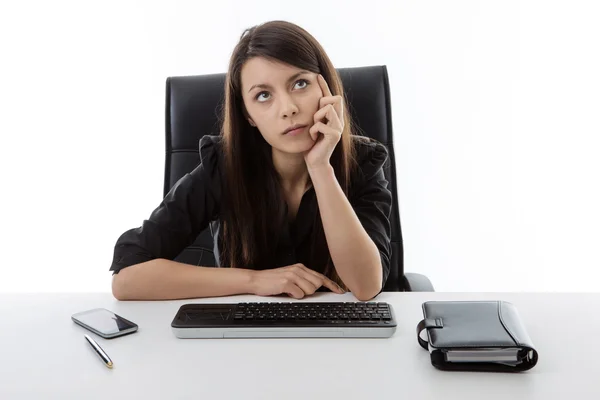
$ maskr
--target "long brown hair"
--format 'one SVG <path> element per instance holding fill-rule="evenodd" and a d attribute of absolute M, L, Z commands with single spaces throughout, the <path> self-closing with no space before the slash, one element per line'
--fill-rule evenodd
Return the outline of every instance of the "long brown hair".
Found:
<path fill-rule="evenodd" d="M 245 30 L 233 51 L 226 76 L 224 106 L 221 118 L 221 132 L 225 162 L 225 179 L 223 191 L 223 242 L 220 256 L 222 265 L 245 268 L 264 269 L 276 267 L 273 261 L 279 235 L 286 223 L 285 202 L 279 176 L 274 167 L 271 154 L 271 147 L 264 139 L 258 129 L 249 124 L 241 92 L 241 70 L 246 61 L 254 57 L 263 57 L 323 75 L 333 95 L 344 95 L 341 79 L 324 50 L 314 37 L 297 25 L 284 21 L 271 21 Z M 353 171 L 356 167 L 356 151 L 352 140 L 353 126 L 347 107 L 344 111 L 344 128 L 341 138 L 330 159 L 336 177 L 344 193 L 348 195 Z M 344 287 L 332 264 L 319 212 L 317 210 L 311 241 L 312 245 L 310 265 L 306 266 L 320 272 Z"/>

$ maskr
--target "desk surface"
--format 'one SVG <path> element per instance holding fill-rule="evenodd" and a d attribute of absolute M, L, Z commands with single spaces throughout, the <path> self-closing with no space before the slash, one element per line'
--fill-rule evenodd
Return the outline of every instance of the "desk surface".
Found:
<path fill-rule="evenodd" d="M 0 399 L 163 399 L 167 398 L 220 399 L 333 399 L 413 398 L 418 399 L 493 399 L 519 398 L 532 399 L 560 399 L 579 395 L 599 399 L 600 349 L 596 344 L 600 328 L 600 294 L 516 293 L 383 293 L 375 300 L 392 303 L 398 322 L 397 332 L 390 339 L 176 339 L 169 326 L 180 305 L 193 302 L 262 301 L 294 301 L 289 298 L 244 296 L 157 302 L 119 302 L 108 293 L 78 294 L 6 294 L 0 294 Z M 416 325 L 422 318 L 421 303 L 431 300 L 506 300 L 515 304 L 539 353 L 539 363 L 531 370 L 519 374 L 441 371 L 431 365 L 428 352 L 420 347 L 416 338 Z M 138 333 L 107 341 L 92 334 L 114 361 L 114 369 L 107 369 L 84 339 L 85 330 L 72 322 L 70 317 L 73 313 L 97 307 L 107 308 L 139 324 Z M 357 301 L 349 294 L 318 293 L 304 301 Z"/>

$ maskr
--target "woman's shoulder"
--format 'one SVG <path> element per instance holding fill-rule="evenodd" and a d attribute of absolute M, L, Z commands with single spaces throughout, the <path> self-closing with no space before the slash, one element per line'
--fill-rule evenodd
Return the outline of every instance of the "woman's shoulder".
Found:
<path fill-rule="evenodd" d="M 367 180 L 384 167 L 389 157 L 389 153 L 387 147 L 383 144 L 375 139 L 366 136 L 356 135 L 351 135 L 352 142 L 356 150 L 356 158 L 358 169 L 363 175 Z"/>
<path fill-rule="evenodd" d="M 218 135 L 207 135 L 202 136 L 199 142 L 199 151 L 200 161 L 205 170 L 212 171 L 222 170 L 223 156 L 223 143 L 222 136 Z"/>
<path fill-rule="evenodd" d="M 215 135 L 205 135 L 199 139 L 199 155 L 200 161 L 196 167 L 189 173 L 195 191 L 199 191 L 201 187 L 210 192 L 215 199 L 220 199 L 223 175 L 224 170 L 223 166 L 222 137 Z"/>
<path fill-rule="evenodd" d="M 210 135 L 208 134 L 201 137 L 199 141 L 199 151 L 201 160 L 204 160 L 204 158 L 221 158 L 222 154 L 223 138 L 219 135 Z"/>

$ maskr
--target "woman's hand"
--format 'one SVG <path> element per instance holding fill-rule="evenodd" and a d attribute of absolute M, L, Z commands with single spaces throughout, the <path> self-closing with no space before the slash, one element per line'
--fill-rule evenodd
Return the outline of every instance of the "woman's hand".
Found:
<path fill-rule="evenodd" d="M 331 155 L 340 139 L 344 128 L 343 108 L 343 98 L 339 95 L 333 96 L 324 78 L 319 74 L 317 78 L 323 94 L 319 101 L 319 110 L 315 113 L 313 118 L 315 123 L 309 130 L 309 134 L 315 143 L 309 151 L 305 152 L 304 156 L 307 167 L 310 171 L 322 166 L 330 166 L 329 162 Z M 326 124 L 322 121 L 326 119 Z"/>
<path fill-rule="evenodd" d="M 328 278 L 321 274 L 308 268 L 302 264 L 295 264 L 289 266 L 273 269 L 252 271 L 251 285 L 252 289 L 252 294 L 263 296 L 277 295 L 285 293 L 296 299 L 300 299 L 306 296 L 315 293 L 319 287 L 324 286 L 336 293 L 340 294 L 345 293 L 337 284 Z"/>

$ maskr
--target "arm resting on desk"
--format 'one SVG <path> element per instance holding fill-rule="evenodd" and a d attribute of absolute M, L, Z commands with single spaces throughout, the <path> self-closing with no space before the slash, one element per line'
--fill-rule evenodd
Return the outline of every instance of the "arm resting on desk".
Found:
<path fill-rule="evenodd" d="M 113 276 L 112 287 L 113 296 L 119 300 L 164 300 L 224 296 L 250 293 L 251 277 L 252 270 L 233 268 L 200 267 L 159 258 L 124 268 L 118 273 Z"/>
<path fill-rule="evenodd" d="M 406 291 L 417 292 L 433 292 L 434 290 L 432 284 L 428 278 L 424 275 L 415 273 L 405 273 L 404 278 Z"/>

